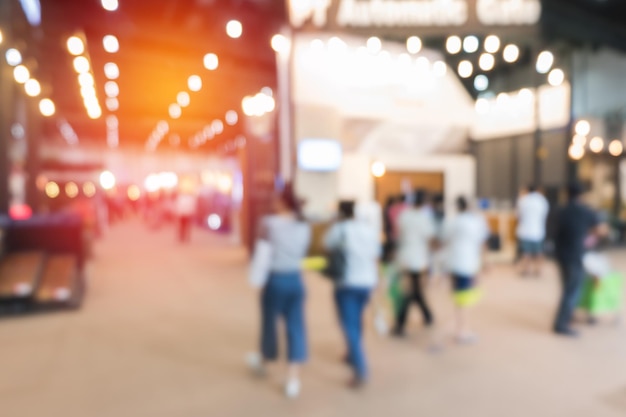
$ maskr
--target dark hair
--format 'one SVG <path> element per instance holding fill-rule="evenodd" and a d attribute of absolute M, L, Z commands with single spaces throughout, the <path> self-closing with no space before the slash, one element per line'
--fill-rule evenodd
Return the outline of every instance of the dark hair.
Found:
<path fill-rule="evenodd" d="M 575 181 L 570 183 L 569 183 L 567 187 L 567 192 L 569 200 L 573 200 L 581 196 L 584 192 L 584 188 L 582 184 L 579 182 Z"/>
<path fill-rule="evenodd" d="M 456 203 L 457 209 L 462 212 L 467 210 L 468 206 L 468 204 L 467 199 L 463 196 L 459 196 L 458 198 L 457 196 Z"/>
<path fill-rule="evenodd" d="M 428 195 L 426 191 L 422 189 L 417 189 L 414 193 L 414 205 L 417 207 L 424 205 L 427 201 Z"/>
<path fill-rule="evenodd" d="M 280 193 L 279 196 L 284 205 L 291 211 L 295 213 L 297 217 L 301 220 L 303 220 L 302 207 L 303 201 L 296 196 L 292 183 L 285 184 Z"/>
<path fill-rule="evenodd" d="M 432 200 L 434 204 L 440 204 L 444 203 L 444 198 L 443 194 L 439 193 L 438 193 L 433 196 Z"/>
<path fill-rule="evenodd" d="M 527 188 L 530 193 L 537 191 L 537 186 L 534 184 L 529 184 Z"/>
<path fill-rule="evenodd" d="M 351 200 L 343 200 L 339 202 L 338 207 L 338 211 L 342 219 L 350 219 L 354 218 L 355 204 L 355 202 Z"/>

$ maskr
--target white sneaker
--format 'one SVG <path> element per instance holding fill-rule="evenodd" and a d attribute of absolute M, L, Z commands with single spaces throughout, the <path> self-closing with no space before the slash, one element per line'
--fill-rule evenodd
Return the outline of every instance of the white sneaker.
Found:
<path fill-rule="evenodd" d="M 246 362 L 251 371 L 257 376 L 262 377 L 266 375 L 266 370 L 262 358 L 260 354 L 256 352 L 249 352 L 246 358 Z"/>
<path fill-rule="evenodd" d="M 288 380 L 285 386 L 285 394 L 288 398 L 293 399 L 298 397 L 300 393 L 301 387 L 300 381 L 297 379 L 291 379 L 289 380 Z"/>

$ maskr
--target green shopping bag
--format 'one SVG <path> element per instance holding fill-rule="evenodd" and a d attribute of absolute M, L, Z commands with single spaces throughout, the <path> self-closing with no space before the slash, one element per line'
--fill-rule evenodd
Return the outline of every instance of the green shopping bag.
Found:
<path fill-rule="evenodd" d="M 387 289 L 388 293 L 395 316 L 398 314 L 403 298 L 403 291 L 401 285 L 401 279 L 402 275 L 400 270 L 395 265 L 389 264 L 384 267 L 384 274 L 386 278 L 387 282 Z"/>
<path fill-rule="evenodd" d="M 623 293 L 624 289 L 623 284 L 623 278 L 621 274 L 613 271 L 598 281 L 591 278 L 586 279 L 583 285 L 579 307 L 591 314 L 613 313 L 618 311 L 622 308 Z"/>

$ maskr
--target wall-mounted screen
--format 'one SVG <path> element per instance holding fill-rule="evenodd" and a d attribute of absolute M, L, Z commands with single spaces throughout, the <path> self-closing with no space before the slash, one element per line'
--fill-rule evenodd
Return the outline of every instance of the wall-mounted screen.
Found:
<path fill-rule="evenodd" d="M 304 139 L 299 142 L 298 149 L 298 167 L 303 170 L 308 171 L 319 171 L 326 172 L 335 171 L 340 168 L 342 160 L 342 148 L 338 141 L 330 139 Z"/>

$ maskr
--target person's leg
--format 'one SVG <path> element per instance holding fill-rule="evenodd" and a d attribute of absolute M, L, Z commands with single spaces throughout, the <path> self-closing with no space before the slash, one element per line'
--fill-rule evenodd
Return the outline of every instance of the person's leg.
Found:
<path fill-rule="evenodd" d="M 409 289 L 406 289 L 407 285 L 405 285 L 396 318 L 396 324 L 393 333 L 394 335 L 399 336 L 403 335 L 405 327 L 408 314 L 408 310 L 413 299 L 413 284 L 409 282 Z M 408 273 L 403 273 L 403 276 L 401 278 L 405 284 L 412 279 L 411 275 Z"/>
<path fill-rule="evenodd" d="M 560 263 L 561 278 L 562 284 L 562 295 L 555 323 L 554 330 L 559 333 L 570 334 L 574 333 L 570 327 L 574 312 L 579 299 L 581 286 L 584 278 L 584 271 L 583 266 L 569 261 L 568 263 Z"/>
<path fill-rule="evenodd" d="M 278 355 L 277 326 L 276 327 L 279 309 L 278 300 L 279 296 L 274 280 L 270 277 L 265 287 L 262 292 L 261 299 L 261 338 L 260 345 L 263 361 L 269 361 L 277 359 Z"/>
<path fill-rule="evenodd" d="M 282 312 L 285 318 L 287 336 L 288 352 L 288 360 L 289 364 L 288 369 L 286 391 L 287 396 L 294 397 L 298 395 L 300 390 L 299 374 L 301 364 L 306 361 L 308 354 L 304 310 L 305 294 L 304 285 L 298 273 L 298 276 L 288 277 L 282 278 L 285 282 L 286 297 Z"/>
<path fill-rule="evenodd" d="M 420 272 L 411 272 L 412 297 L 418 305 L 422 313 L 425 325 L 429 326 L 433 324 L 433 319 L 431 311 L 427 304 L 423 289 Z"/>
<path fill-rule="evenodd" d="M 355 375 L 355 381 L 361 382 L 367 379 L 367 366 L 362 344 L 362 319 L 363 311 L 369 298 L 369 292 L 366 290 L 344 288 L 336 290 L 336 298 L 340 312 L 342 328 L 348 349 L 351 362 Z"/>

